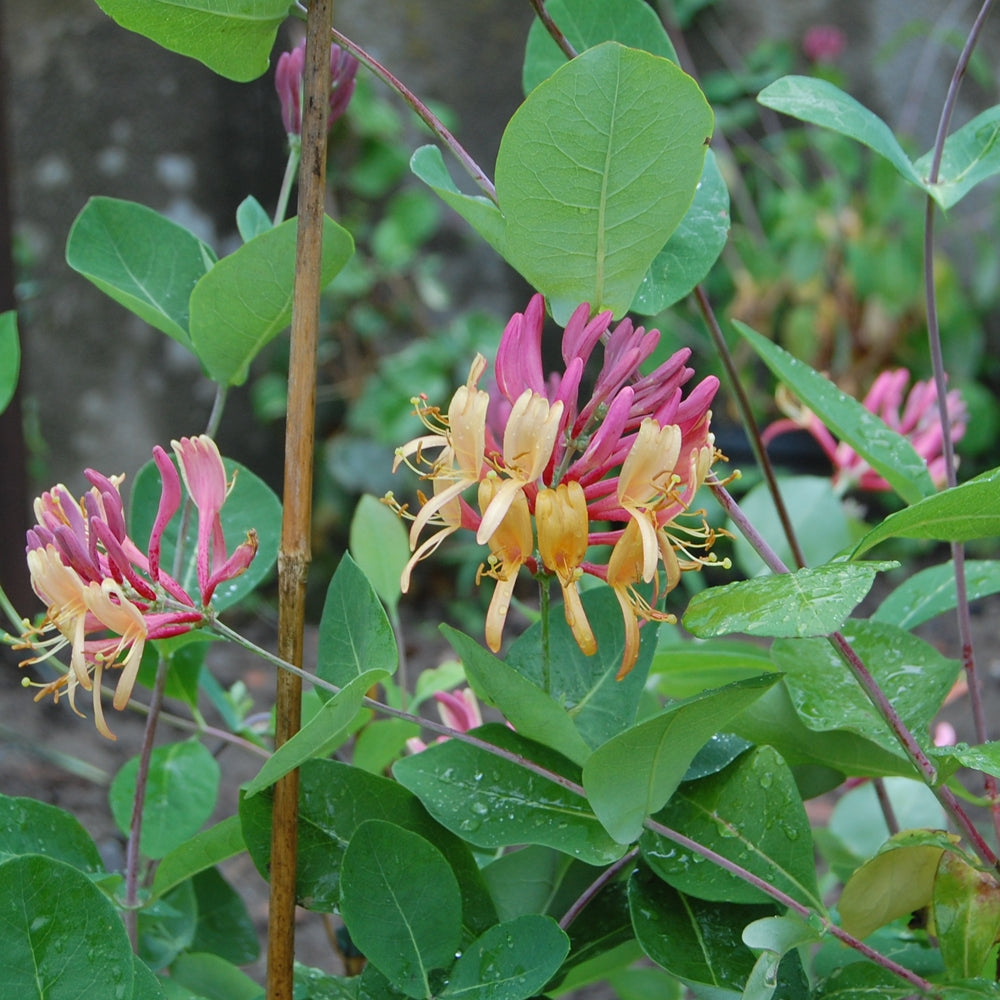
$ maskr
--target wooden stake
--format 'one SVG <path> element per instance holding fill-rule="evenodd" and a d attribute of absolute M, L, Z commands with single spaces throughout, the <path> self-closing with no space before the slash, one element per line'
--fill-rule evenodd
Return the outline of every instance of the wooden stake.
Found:
<path fill-rule="evenodd" d="M 315 417 L 316 362 L 321 290 L 320 273 L 326 180 L 326 151 L 330 84 L 330 35 L 333 12 L 333 0 L 314 0 L 309 4 L 303 90 L 296 263 L 290 355 L 285 455 L 282 535 L 279 556 L 279 656 L 301 668 L 302 664 L 306 579 L 311 556 L 310 546 Z M 296 901 L 298 772 L 294 770 L 275 784 L 272 819 L 267 985 L 268 1000 L 293 1000 L 294 922 Z M 302 679 L 284 671 L 277 671 L 275 747 L 279 747 L 300 729 Z"/>

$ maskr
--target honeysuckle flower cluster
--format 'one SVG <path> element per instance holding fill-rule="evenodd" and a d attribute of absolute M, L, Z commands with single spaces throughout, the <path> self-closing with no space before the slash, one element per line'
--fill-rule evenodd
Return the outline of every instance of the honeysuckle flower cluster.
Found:
<path fill-rule="evenodd" d="M 407 591 L 415 564 L 433 553 L 448 535 L 465 528 L 490 552 L 478 575 L 497 581 L 486 618 L 486 645 L 498 652 L 517 576 L 522 566 L 534 574 L 554 575 L 562 590 L 566 619 L 581 650 L 590 655 L 598 646 L 577 590 L 584 573 L 611 585 L 623 612 L 626 640 L 619 678 L 633 667 L 639 652 L 639 621 L 675 619 L 654 607 L 659 596 L 677 586 L 682 572 L 716 560 L 710 550 L 716 536 L 690 504 L 716 458 L 710 408 L 719 380 L 708 376 L 685 395 L 682 389 L 695 373 L 685 365 L 691 351 L 680 350 L 645 376 L 639 370 L 658 345 L 659 331 L 635 327 L 627 318 L 612 328 L 610 311 L 591 317 L 589 304 L 582 304 L 570 318 L 562 338 L 563 371 L 545 375 L 541 348 L 545 305 L 538 294 L 507 324 L 496 355 L 494 396 L 479 385 L 488 365 L 482 355 L 475 358 L 466 384 L 457 389 L 445 414 L 422 398 L 415 399 L 416 412 L 430 432 L 398 448 L 395 467 L 405 463 L 431 484 L 431 496 L 422 495 L 410 532 L 411 557 L 401 577 L 402 590 Z M 583 392 L 585 373 L 599 342 L 604 353 L 591 390 Z M 594 562 L 589 550 L 603 546 L 611 547 L 607 563 Z M 640 592 L 640 584 L 653 584 L 651 601 Z M 678 520 L 694 512 L 692 524 Z"/>
<path fill-rule="evenodd" d="M 888 427 L 907 438 L 926 463 L 932 480 L 939 488 L 946 482 L 947 470 L 943 449 L 943 432 L 940 418 L 936 385 L 932 380 L 915 382 L 907 395 L 905 391 L 911 376 L 905 368 L 883 371 L 875 380 L 863 401 L 864 407 L 882 419 Z M 786 393 L 780 391 L 777 401 L 788 417 L 772 423 L 761 435 L 765 444 L 784 432 L 803 429 L 809 432 L 820 445 L 832 464 L 834 485 L 841 489 L 856 487 L 871 491 L 888 491 L 893 488 L 849 444 L 837 441 L 815 414 Z M 950 390 L 946 397 L 946 408 L 952 441 L 959 442 L 965 431 L 969 414 L 959 390 Z"/>
<path fill-rule="evenodd" d="M 282 120 L 287 134 L 297 140 L 301 132 L 301 97 L 305 57 L 305 38 L 295 48 L 280 55 L 277 61 L 275 73 L 275 86 L 281 105 Z M 334 43 L 330 49 L 331 88 L 329 100 L 329 128 L 344 113 L 353 95 L 358 61 Z"/>
<path fill-rule="evenodd" d="M 212 595 L 219 584 L 244 572 L 256 554 L 258 540 L 254 531 L 228 555 L 219 514 L 233 483 L 228 482 L 220 453 L 212 438 L 203 436 L 171 442 L 181 474 L 163 449 L 156 445 L 152 455 L 161 478 L 161 495 L 147 550 L 143 550 L 128 536 L 120 487 L 123 476 L 108 477 L 89 469 L 84 473 L 92 487 L 78 502 L 61 483 L 35 500 L 36 525 L 27 532 L 27 559 L 32 587 L 48 609 L 41 626 L 27 628 L 16 648 L 33 650 L 35 655 L 23 661 L 22 666 L 44 661 L 70 647 L 70 669 L 54 681 L 40 686 L 36 701 L 51 693 L 56 701 L 64 692 L 76 713 L 76 688 L 92 691 L 96 727 L 106 738 L 115 739 L 105 720 L 100 695 L 104 671 L 120 670 L 113 700 L 114 709 L 122 710 L 129 701 L 146 641 L 181 634 L 206 623 Z M 160 565 L 163 532 L 182 504 L 181 476 L 197 512 L 197 600 Z"/>

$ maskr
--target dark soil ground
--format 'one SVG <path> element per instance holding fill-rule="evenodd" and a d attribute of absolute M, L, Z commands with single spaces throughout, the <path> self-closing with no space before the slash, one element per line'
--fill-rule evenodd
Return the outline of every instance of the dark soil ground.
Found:
<path fill-rule="evenodd" d="M 0 653 L 0 793 L 34 797 L 72 812 L 94 837 L 109 868 L 121 868 L 124 861 L 124 838 L 113 823 L 107 801 L 107 786 L 119 768 L 138 752 L 145 718 L 137 712 L 116 713 L 108 707 L 108 718 L 118 742 L 105 741 L 95 730 L 91 720 L 74 717 L 66 704 L 33 704 L 31 692 L 20 687 L 16 660 L 8 649 Z M 974 609 L 974 638 L 985 689 L 987 718 L 996 731 L 1000 696 L 1000 596 L 980 602 Z M 212 670 L 224 687 L 242 679 L 254 699 L 255 711 L 267 711 L 274 702 L 274 672 L 267 664 L 236 647 L 218 643 L 211 651 Z M 438 615 L 420 617 L 412 608 L 404 609 L 408 622 L 404 630 L 407 656 L 414 676 L 420 669 L 438 664 L 449 652 L 436 630 Z M 298 960 L 333 973 L 344 971 L 320 915 L 300 910 L 297 937 Z M 224 874 L 243 897 L 259 929 L 262 948 L 266 931 L 267 886 L 245 854 L 223 865 Z M 261 759 L 238 748 L 227 747 L 218 756 L 223 775 L 216 820 L 235 813 L 239 786 L 256 774 Z M 952 616 L 945 616 L 922 628 L 922 635 L 950 656 L 958 656 L 959 644 Z M 955 726 L 960 739 L 973 740 L 966 697 L 959 696 L 941 715 Z M 274 628 L 260 621 L 244 623 L 244 631 L 266 644 Z M 164 721 L 158 731 L 158 742 L 170 742 L 187 736 Z M 261 958 L 245 971 L 263 983 L 265 963 L 263 952 Z M 829 800 L 809 804 L 815 819 L 821 819 L 831 804 Z M 168 706 L 171 710 L 185 716 L 184 707 Z"/>

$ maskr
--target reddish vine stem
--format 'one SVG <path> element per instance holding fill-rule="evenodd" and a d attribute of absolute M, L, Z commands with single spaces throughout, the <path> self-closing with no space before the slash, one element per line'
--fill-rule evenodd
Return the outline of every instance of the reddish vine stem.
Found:
<path fill-rule="evenodd" d="M 954 444 L 947 409 L 947 382 L 944 363 L 935 284 L 934 247 L 935 201 L 928 193 L 926 200 L 924 238 L 924 278 L 929 348 L 931 356 L 945 463 L 947 488 L 957 486 Z M 976 741 L 983 744 L 989 740 L 980 678 L 976 666 L 965 567 L 965 550 L 962 542 L 950 543 L 956 588 L 956 615 L 962 649 L 962 660 L 967 682 Z M 946 138 L 962 81 L 994 0 L 985 0 L 971 28 L 951 79 L 936 133 L 928 182 L 934 184 L 938 183 Z M 1000 843 L 1000 791 L 996 777 L 986 774 L 984 782 L 996 837 Z"/>
<path fill-rule="evenodd" d="M 815 911 L 781 890 L 721 855 L 678 832 L 651 819 L 646 819 L 645 826 L 659 835 L 705 858 L 763 892 L 807 921 L 812 917 Z M 836 925 L 824 920 L 824 932 L 829 933 L 876 964 L 888 970 L 925 993 L 933 993 L 935 986 L 915 973 L 876 951 Z"/>
<path fill-rule="evenodd" d="M 608 867 L 597 877 L 568 909 L 559 922 L 560 929 L 566 930 L 604 887 L 616 878 L 639 854 L 639 849 L 637 845 L 629 851 L 620 859 Z"/>
<path fill-rule="evenodd" d="M 699 284 L 693 292 L 714 344 L 725 369 L 730 389 L 734 396 L 756 460 L 763 475 L 794 559 L 798 567 L 804 567 L 806 563 L 784 499 L 776 479 L 773 466 L 764 446 L 759 427 L 753 413 L 749 399 L 744 389 L 733 358 L 707 295 L 703 287 Z"/>
<path fill-rule="evenodd" d="M 363 48 L 331 26 L 330 37 L 342 48 L 354 57 L 400 96 L 431 130 L 449 149 L 459 161 L 476 184 L 493 203 L 497 203 L 496 189 L 486 173 L 476 162 L 439 118 L 411 91 L 384 66 Z"/>
<path fill-rule="evenodd" d="M 322 286 L 320 278 L 326 185 L 326 156 L 330 85 L 329 40 L 333 17 L 333 0 L 312 0 L 308 10 L 303 88 L 297 236 L 290 353 L 284 475 L 282 534 L 278 559 L 279 579 L 279 653 L 284 660 L 300 665 L 303 661 L 306 580 L 311 556 L 310 546 L 313 479 L 317 348 Z M 267 1000 L 293 1000 L 299 780 L 295 769 L 275 783 L 272 813 L 267 979 Z M 300 729 L 302 681 L 299 676 L 282 670 L 277 677 L 274 744 L 279 748 Z"/>
<path fill-rule="evenodd" d="M 558 26 L 552 19 L 545 6 L 545 0 L 529 0 L 539 20 L 550 36 L 567 58 L 571 60 L 576 57 L 577 53 L 575 49 Z"/>

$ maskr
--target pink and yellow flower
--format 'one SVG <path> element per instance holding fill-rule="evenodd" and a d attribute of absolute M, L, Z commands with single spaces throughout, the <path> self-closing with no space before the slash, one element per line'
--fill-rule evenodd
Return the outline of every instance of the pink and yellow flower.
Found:
<path fill-rule="evenodd" d="M 484 373 L 486 361 L 478 356 L 467 385 L 458 390 L 446 416 L 418 401 L 417 413 L 433 433 L 405 444 L 397 459 L 433 483 L 433 497 L 420 496 L 421 508 L 414 516 L 409 540 L 414 553 L 403 574 L 403 589 L 409 585 L 414 566 L 459 527 L 475 531 L 477 543 L 491 548 L 487 566 L 478 574 L 498 580 L 486 622 L 487 645 L 498 651 L 504 622 L 519 568 L 556 577 L 562 589 L 566 619 L 580 648 L 589 655 L 598 647 L 578 593 L 578 580 L 586 573 L 612 584 L 624 611 L 627 639 L 621 675 L 635 664 L 639 620 L 665 620 L 635 590 L 637 583 L 653 584 L 657 595 L 675 587 L 682 572 L 716 560 L 709 552 L 715 534 L 702 523 L 686 528 L 678 521 L 692 513 L 690 507 L 716 456 L 709 409 L 719 381 L 709 376 L 685 396 L 683 389 L 694 373 L 686 364 L 690 351 L 678 351 L 647 375 L 639 370 L 658 345 L 659 333 L 623 321 L 613 328 L 609 311 L 592 317 L 587 303 L 575 310 L 562 336 L 563 371 L 546 375 L 541 356 L 545 302 L 539 294 L 507 324 L 496 355 L 496 395 L 477 389 L 473 420 L 468 395 Z M 600 342 L 604 356 L 592 378 L 593 390 L 581 399 L 584 375 Z M 614 583 L 608 567 L 587 559 L 590 549 L 611 545 Z M 456 461 L 462 441 L 476 441 L 465 462 Z M 462 495 L 475 484 L 478 489 L 478 512 Z M 422 543 L 418 536 L 431 522 L 443 527 Z"/>
<path fill-rule="evenodd" d="M 92 691 L 96 727 L 104 736 L 115 739 L 104 718 L 100 694 L 103 675 L 106 670 L 120 670 L 112 705 L 120 711 L 128 704 L 147 640 L 175 636 L 204 624 L 213 592 L 220 582 L 243 573 L 256 553 L 257 543 L 254 531 L 227 559 L 219 512 L 231 485 L 226 482 L 222 459 L 213 441 L 205 436 L 172 442 L 186 485 L 199 513 L 198 556 L 199 602 L 159 565 L 163 533 L 181 504 L 180 475 L 164 451 L 157 446 L 152 454 L 162 480 L 160 503 L 145 553 L 127 534 L 122 499 L 118 488 L 123 477 L 109 478 L 88 469 L 85 474 L 93 487 L 77 502 L 62 484 L 35 500 L 36 525 L 27 532 L 27 559 L 32 587 L 47 609 L 41 626 L 27 628 L 17 647 L 35 652 L 22 666 L 47 660 L 69 647 L 69 670 L 54 681 L 40 686 L 37 700 L 51 693 L 56 701 L 63 692 L 76 712 L 76 688 Z"/>

